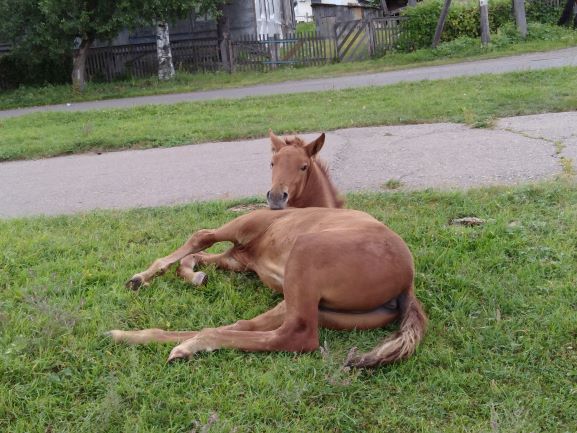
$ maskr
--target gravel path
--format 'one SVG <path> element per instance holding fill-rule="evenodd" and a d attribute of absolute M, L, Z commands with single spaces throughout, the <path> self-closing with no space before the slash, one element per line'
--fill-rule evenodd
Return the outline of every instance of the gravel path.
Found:
<path fill-rule="evenodd" d="M 438 188 L 464 188 L 497 184 L 515 184 L 552 178 L 563 172 L 563 166 L 577 159 L 577 111 L 500 119 L 493 129 L 473 129 L 461 124 L 435 124 L 344 129 L 329 132 L 321 157 L 329 163 L 334 181 L 341 191 L 378 190 L 389 180 L 400 181 L 403 189 Z M 138 207 L 168 205 L 193 201 L 264 195 L 270 184 L 269 160 L 270 145 L 268 139 L 200 144 L 181 147 L 79 155 L 38 160 L 0 163 L 0 217 L 68 214 L 100 209 L 121 209 Z M 316 134 L 306 134 L 306 138 L 314 138 Z"/>

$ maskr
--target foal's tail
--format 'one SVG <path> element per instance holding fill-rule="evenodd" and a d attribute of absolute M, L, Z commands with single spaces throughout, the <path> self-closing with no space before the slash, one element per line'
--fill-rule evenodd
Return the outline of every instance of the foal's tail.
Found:
<path fill-rule="evenodd" d="M 401 322 L 399 330 L 385 339 L 382 343 L 370 352 L 357 356 L 348 359 L 346 363 L 348 366 L 364 368 L 367 367 L 374 367 L 406 359 L 413 354 L 424 335 L 427 325 L 427 317 L 420 303 L 414 295 L 414 289 L 412 286 L 408 291 L 401 295 L 399 299 L 399 305 L 401 316 Z"/>

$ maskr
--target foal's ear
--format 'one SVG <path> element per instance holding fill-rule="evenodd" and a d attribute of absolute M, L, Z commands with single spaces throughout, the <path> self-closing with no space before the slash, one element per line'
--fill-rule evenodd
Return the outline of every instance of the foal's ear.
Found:
<path fill-rule="evenodd" d="M 316 155 L 322 148 L 324 144 L 325 140 L 325 135 L 323 132 L 318 138 L 304 146 L 304 148 L 310 158 Z"/>
<path fill-rule="evenodd" d="M 271 147 L 272 153 L 275 153 L 279 151 L 282 147 L 286 146 L 286 144 L 284 140 L 277 136 L 273 133 L 272 129 L 269 129 L 269 138 L 270 136 L 272 146 Z"/>

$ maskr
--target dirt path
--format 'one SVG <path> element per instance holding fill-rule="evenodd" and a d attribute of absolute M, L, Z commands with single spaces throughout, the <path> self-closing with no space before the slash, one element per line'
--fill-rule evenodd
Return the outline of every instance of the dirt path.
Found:
<path fill-rule="evenodd" d="M 461 124 L 436 124 L 345 129 L 329 132 L 321 156 L 329 163 L 334 181 L 341 191 L 382 190 L 387 182 L 398 184 L 404 189 L 429 188 L 464 188 L 497 184 L 514 184 L 552 178 L 566 170 L 577 157 L 577 111 L 500 119 L 494 129 L 473 129 Z M 80 155 L 30 161 L 0 163 L 0 217 L 67 214 L 93 210 L 168 205 L 193 201 L 264 195 L 270 184 L 268 139 L 246 141 L 211 143 L 169 148 Z"/>

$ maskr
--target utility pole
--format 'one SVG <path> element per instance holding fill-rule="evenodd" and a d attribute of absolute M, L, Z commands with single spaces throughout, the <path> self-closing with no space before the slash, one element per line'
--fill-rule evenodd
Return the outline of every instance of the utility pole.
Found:
<path fill-rule="evenodd" d="M 490 41 L 489 27 L 488 8 L 488 0 L 480 0 L 480 13 L 481 35 L 481 41 L 483 46 L 486 46 Z"/>

